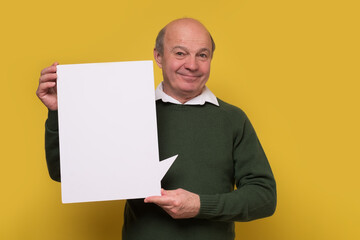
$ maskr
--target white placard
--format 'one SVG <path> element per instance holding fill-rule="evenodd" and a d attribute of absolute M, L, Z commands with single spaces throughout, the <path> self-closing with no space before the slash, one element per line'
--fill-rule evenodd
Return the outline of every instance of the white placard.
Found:
<path fill-rule="evenodd" d="M 62 203 L 97 201 L 140 198 L 155 195 L 160 195 L 161 190 L 160 181 L 176 158 L 176 155 L 168 160 L 159 162 L 154 84 L 153 61 L 133 61 L 129 62 L 97 63 L 65 65 L 57 65 L 57 82 L 59 125 L 60 157 L 62 192 Z"/>

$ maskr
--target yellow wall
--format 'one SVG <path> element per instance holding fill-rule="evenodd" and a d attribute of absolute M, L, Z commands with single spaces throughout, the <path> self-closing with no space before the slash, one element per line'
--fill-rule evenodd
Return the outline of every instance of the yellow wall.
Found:
<path fill-rule="evenodd" d="M 44 155 L 44 123 L 47 111 L 37 99 L 35 93 L 40 70 L 57 60 L 61 63 L 103 62 L 152 59 L 152 50 L 156 34 L 163 25 L 174 18 L 191 17 L 200 19 L 211 31 L 217 45 L 212 67 L 212 73 L 208 85 L 218 97 L 241 107 L 246 111 L 255 127 L 273 168 L 278 184 L 278 209 L 273 217 L 249 223 L 236 223 L 237 239 L 279 239 L 283 240 L 326 239 L 360 239 L 359 224 L 360 211 L 359 162 L 360 113 L 359 108 L 360 73 L 359 1 L 307 0 L 240 0 L 208 1 L 185 0 L 179 1 L 115 0 L 93 1 L 77 0 L 49 1 L 42 0 L 26 1 L 1 2 L 0 11 L 0 50 L 1 158 L 0 239 L 121 239 L 123 201 L 62 205 L 60 195 L 60 184 L 51 181 L 47 173 Z M 156 84 L 161 80 L 160 70 L 156 69 Z"/>

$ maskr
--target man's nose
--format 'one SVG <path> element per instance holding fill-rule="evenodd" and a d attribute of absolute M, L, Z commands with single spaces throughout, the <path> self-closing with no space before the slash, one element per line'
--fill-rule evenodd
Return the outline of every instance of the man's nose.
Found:
<path fill-rule="evenodd" d="M 198 70 L 198 66 L 199 68 L 197 60 L 195 56 L 189 56 L 186 60 L 184 67 L 188 70 L 190 71 L 194 71 Z"/>

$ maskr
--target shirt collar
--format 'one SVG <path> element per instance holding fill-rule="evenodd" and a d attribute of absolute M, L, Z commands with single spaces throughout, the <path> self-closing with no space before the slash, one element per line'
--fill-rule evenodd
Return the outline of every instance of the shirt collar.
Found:
<path fill-rule="evenodd" d="M 206 101 L 214 105 L 219 106 L 219 104 L 215 95 L 205 86 L 205 87 L 202 93 L 196 97 L 184 103 L 184 105 L 204 105 Z M 163 83 L 161 82 L 158 86 L 155 91 L 155 100 L 159 100 L 160 99 L 164 102 L 168 102 L 176 104 L 182 104 L 182 103 L 168 95 L 163 91 Z"/>

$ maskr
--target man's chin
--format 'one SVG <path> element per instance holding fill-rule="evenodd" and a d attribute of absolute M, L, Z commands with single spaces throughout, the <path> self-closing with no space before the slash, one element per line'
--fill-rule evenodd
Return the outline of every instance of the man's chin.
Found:
<path fill-rule="evenodd" d="M 191 98 L 195 97 L 201 94 L 203 89 L 201 89 L 197 87 L 191 87 L 188 86 L 180 88 L 180 92 L 183 93 L 181 94 L 190 98 Z"/>

